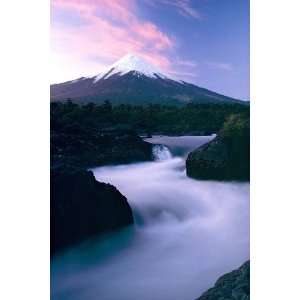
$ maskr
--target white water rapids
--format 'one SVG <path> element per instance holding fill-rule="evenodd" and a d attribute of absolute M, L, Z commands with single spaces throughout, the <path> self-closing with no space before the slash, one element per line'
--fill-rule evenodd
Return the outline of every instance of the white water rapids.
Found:
<path fill-rule="evenodd" d="M 99 167 L 93 170 L 97 180 L 113 184 L 126 196 L 134 212 L 135 226 L 126 229 L 103 238 L 96 239 L 73 248 L 54 258 L 51 263 L 51 298 L 57 300 L 192 300 L 200 296 L 202 292 L 211 287 L 219 276 L 237 267 L 249 258 L 249 183 L 231 183 L 208 181 L 196 181 L 185 176 L 185 157 L 188 151 L 208 141 L 213 137 L 154 137 L 148 141 L 164 145 L 154 148 L 154 153 L 159 161 L 116 166 Z"/>

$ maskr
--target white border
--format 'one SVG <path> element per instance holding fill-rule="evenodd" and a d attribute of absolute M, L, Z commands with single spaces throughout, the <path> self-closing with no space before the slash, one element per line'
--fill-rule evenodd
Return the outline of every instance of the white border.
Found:
<path fill-rule="evenodd" d="M 300 5 L 299 1 L 251 0 L 251 148 L 251 256 L 252 260 L 251 269 L 251 299 L 300 299 L 299 278 L 298 272 L 300 259 L 299 239 L 300 201 L 299 188 L 300 188 L 298 171 L 300 151 L 299 132 L 299 100 L 299 57 L 300 53 L 299 44 L 299 15 Z"/>
<path fill-rule="evenodd" d="M 0 9 L 1 60 L 0 65 L 1 100 L 0 111 L 1 144 L 0 167 L 1 172 L 0 219 L 0 264 L 1 280 L 0 299 L 48 299 L 50 287 L 49 259 L 50 255 L 49 230 L 49 97 L 48 75 L 49 65 L 48 53 L 49 45 L 49 2 L 44 0 L 2 1 Z"/>
<path fill-rule="evenodd" d="M 48 106 L 49 92 L 48 79 L 49 61 L 48 57 L 49 41 L 49 2 L 45 0 L 30 1 L 7 1 L 1 4 L 1 48 L 1 69 L 0 73 L 1 91 L 0 125 L 1 131 L 1 144 L 0 167 L 1 171 L 0 220 L 1 251 L 0 260 L 1 280 L 0 299 L 49 299 L 49 111 Z M 299 131 L 299 55 L 299 1 L 251 0 L 251 132 L 252 138 L 251 155 L 251 249 L 252 267 L 251 300 L 280 299 L 300 299 L 300 291 L 298 287 L 299 253 L 300 186 L 298 173 L 300 152 Z"/>

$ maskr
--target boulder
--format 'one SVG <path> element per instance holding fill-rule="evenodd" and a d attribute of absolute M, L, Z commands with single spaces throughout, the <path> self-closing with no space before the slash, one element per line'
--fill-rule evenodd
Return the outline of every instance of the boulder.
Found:
<path fill-rule="evenodd" d="M 189 154 L 186 163 L 187 176 L 197 179 L 228 180 L 249 181 L 250 177 L 250 138 L 249 119 L 239 115 L 233 115 L 226 122 L 216 138 L 207 144 L 200 147 Z"/>
<path fill-rule="evenodd" d="M 67 247 L 80 242 L 93 236 L 103 234 L 107 232 L 121 228 L 128 225 L 133 224 L 133 214 L 125 196 L 124 196 L 113 186 L 109 184 L 98 182 L 91 171 L 80 170 L 73 168 L 62 167 L 56 169 L 52 167 L 51 174 L 51 195 L 50 199 L 51 229 L 51 255 Z"/>
<path fill-rule="evenodd" d="M 213 288 L 211 288 L 203 294 L 196 300 L 250 300 L 250 261 L 246 261 L 240 268 L 224 275 L 218 279 Z"/>

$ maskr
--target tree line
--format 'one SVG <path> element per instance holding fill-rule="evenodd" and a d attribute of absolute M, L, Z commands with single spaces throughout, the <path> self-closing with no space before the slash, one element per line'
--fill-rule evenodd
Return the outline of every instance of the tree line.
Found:
<path fill-rule="evenodd" d="M 51 130 L 58 131 L 62 131 L 66 129 L 76 128 L 80 127 L 99 130 L 133 130 L 140 134 L 152 134 L 156 133 L 169 134 L 205 134 L 217 132 L 221 129 L 226 119 L 233 115 L 237 114 L 244 118 L 249 118 L 249 106 L 238 104 L 188 104 L 182 107 L 159 105 L 159 104 L 143 106 L 134 106 L 126 104 L 121 104 L 113 107 L 110 102 L 106 101 L 102 104 L 98 105 L 91 103 L 80 105 L 76 104 L 71 101 L 65 102 L 52 102 L 50 107 L 51 117 Z"/>

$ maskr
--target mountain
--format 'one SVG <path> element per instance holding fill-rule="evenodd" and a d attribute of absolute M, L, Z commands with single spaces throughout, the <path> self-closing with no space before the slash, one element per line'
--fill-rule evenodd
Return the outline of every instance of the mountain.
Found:
<path fill-rule="evenodd" d="M 156 104 L 170 104 L 177 105 L 189 103 L 246 103 L 217 93 L 216 93 L 184 81 L 178 80 L 167 74 L 138 56 L 132 54 L 128 54 L 113 64 L 98 75 L 90 77 L 84 77 L 58 84 L 51 85 L 50 89 L 51 101 L 65 101 L 70 99 L 74 102 L 81 103 L 93 102 L 102 104 L 105 100 L 109 100 L 113 104 L 120 104 L 122 103 L 140 105 L 151 103 Z"/>

